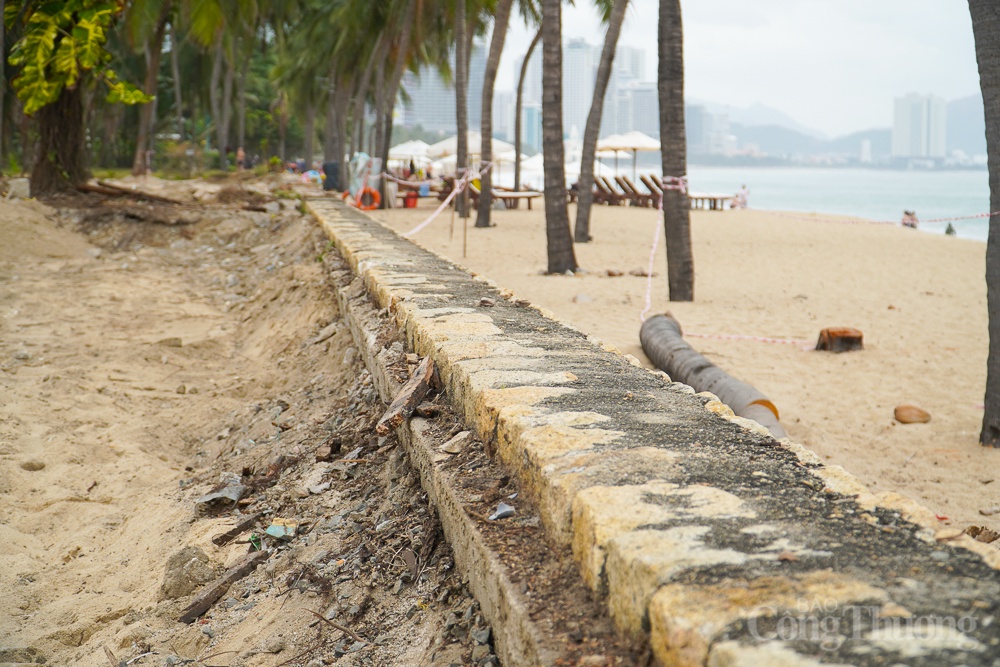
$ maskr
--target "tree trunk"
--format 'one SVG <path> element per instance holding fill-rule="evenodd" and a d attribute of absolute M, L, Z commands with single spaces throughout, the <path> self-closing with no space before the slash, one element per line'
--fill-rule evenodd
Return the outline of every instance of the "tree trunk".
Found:
<path fill-rule="evenodd" d="M 220 143 L 225 153 L 225 159 L 223 163 L 223 169 L 228 170 L 229 165 L 228 160 L 229 149 L 233 148 L 229 145 L 230 135 L 230 126 L 232 111 L 232 97 L 234 78 L 234 67 L 231 56 L 226 51 L 225 60 L 225 74 L 223 78 L 223 87 L 221 104 L 222 112 L 222 123 L 220 129 Z"/>
<path fill-rule="evenodd" d="M 305 105 L 304 138 L 304 144 L 303 151 L 307 170 L 312 169 L 313 157 L 314 153 L 316 106 L 314 102 L 310 102 Z"/>
<path fill-rule="evenodd" d="M 288 162 L 287 155 L 286 144 L 288 120 L 287 99 L 282 96 L 277 111 L 279 126 L 279 140 L 278 153 L 282 162 L 282 170 Z"/>
<path fill-rule="evenodd" d="M 132 175 L 141 175 L 146 173 L 146 152 L 151 149 L 153 144 L 150 140 L 150 136 L 153 132 L 153 120 L 156 102 L 156 95 L 158 87 L 158 77 L 163 43 L 166 32 L 166 27 L 168 15 L 168 5 L 165 4 L 161 14 L 154 34 L 151 43 L 147 45 L 146 56 L 147 70 L 143 90 L 148 95 L 153 96 L 153 100 L 139 107 L 139 125 L 132 169 Z"/>
<path fill-rule="evenodd" d="M 179 46 L 178 36 L 175 24 L 171 23 L 170 33 L 171 37 L 171 65 L 173 80 L 177 121 L 177 132 L 183 142 L 186 138 L 182 97 L 182 89 L 179 60 Z"/>
<path fill-rule="evenodd" d="M 628 4 L 628 0 L 614 0 L 605 40 L 597 73 L 593 98 L 585 129 L 582 147 L 581 168 L 578 184 L 579 193 L 578 197 L 575 230 L 575 242 L 589 242 L 592 238 L 589 231 L 590 216 L 593 199 L 594 163 L 597 143 L 600 131 L 604 100 L 611 73 L 620 31 Z"/>
<path fill-rule="evenodd" d="M 328 74 L 328 82 L 325 113 L 324 138 L 323 148 L 324 156 L 324 162 L 330 162 L 334 161 L 336 140 L 336 105 L 337 95 L 336 80 L 334 68 L 332 65 Z"/>
<path fill-rule="evenodd" d="M 494 27 L 487 59 L 482 94 L 481 127 L 482 142 L 481 151 L 481 161 L 484 165 L 492 161 L 492 107 L 495 83 L 508 25 L 513 0 L 499 0 L 494 15 Z M 492 190 L 492 169 L 481 176 L 481 190 L 483 194 L 479 199 L 476 227 L 487 227 L 491 225 L 490 216 L 492 208 L 492 198 L 489 194 Z"/>
<path fill-rule="evenodd" d="M 216 127 L 217 146 L 216 147 L 219 152 L 220 160 L 219 165 L 222 169 L 226 168 L 227 162 L 225 151 L 224 138 L 222 134 L 222 114 L 220 88 L 224 55 L 221 33 L 217 41 L 211 74 L 209 94 L 212 117 Z"/>
<path fill-rule="evenodd" d="M 3 164 L 5 155 L 4 150 L 5 104 L 7 84 L 5 66 L 6 61 L 5 52 L 5 42 L 6 24 L 0 19 L 0 168 Z M 3 17 L 5 9 L 5 0 L 0 0 L 0 16 Z"/>
<path fill-rule="evenodd" d="M 457 140 L 456 153 L 456 179 L 462 179 L 468 168 L 468 145 L 467 98 L 467 71 L 466 36 L 467 24 L 465 0 L 458 0 L 456 4 L 455 31 L 455 79 Z M 467 188 L 455 201 L 455 207 L 459 216 L 463 218 L 468 217 L 467 202 Z"/>
<path fill-rule="evenodd" d="M 83 97 L 80 87 L 64 88 L 57 101 L 43 107 L 37 112 L 38 142 L 36 159 L 31 174 L 30 188 L 32 197 L 68 191 L 76 184 L 86 181 L 88 176 L 86 167 L 84 142 L 85 136 Z"/>
<path fill-rule="evenodd" d="M 382 135 L 383 142 L 379 147 L 379 156 L 382 161 L 382 169 L 388 173 L 389 150 L 392 142 L 393 114 L 410 48 L 410 44 L 417 6 L 416 0 L 408 0 L 401 22 L 396 53 L 388 84 L 388 88 L 383 98 L 384 107 L 380 113 L 380 120 L 384 125 Z M 381 207 L 386 209 L 389 205 L 387 187 L 387 179 L 381 179 Z"/>
<path fill-rule="evenodd" d="M 364 124 L 368 90 L 371 81 L 373 68 L 376 62 L 384 58 L 384 52 L 383 45 L 385 41 L 382 36 L 386 33 L 382 32 L 377 39 L 372 52 L 372 56 L 366 64 L 362 76 L 358 82 L 358 87 L 354 107 L 355 138 L 353 142 L 355 150 L 360 151 L 364 149 Z"/>
<path fill-rule="evenodd" d="M 246 68 L 241 67 L 236 81 L 237 89 L 237 139 L 236 143 L 238 148 L 246 148 L 245 143 L 245 130 L 246 110 L 247 106 L 246 99 Z"/>
<path fill-rule="evenodd" d="M 1000 211 L 1000 7 L 992 0 L 969 0 L 986 122 L 986 134 L 991 202 L 990 211 Z M 993 447 L 1000 446 L 1000 216 L 995 213 L 990 217 L 986 256 L 986 271 L 989 347 L 985 399 L 985 409 L 980 438 L 981 445 Z"/>
<path fill-rule="evenodd" d="M 520 71 L 516 98 L 515 121 L 515 151 L 514 188 L 518 192 L 521 188 L 521 164 L 522 142 L 522 115 L 524 82 L 526 78 L 530 59 L 542 36 L 542 30 L 540 26 L 526 53 Z M 515 206 L 519 205 L 519 200 L 514 200 Z"/>
<path fill-rule="evenodd" d="M 686 144 L 684 110 L 684 82 L 683 35 L 680 0 L 660 0 L 658 47 L 658 84 L 662 169 L 665 186 L 671 177 L 680 178 L 686 176 Z M 674 301 L 694 301 L 694 271 L 690 227 L 690 201 L 684 190 L 664 188 L 662 200 L 667 258 L 669 300 Z"/>
<path fill-rule="evenodd" d="M 344 189 L 343 186 L 347 181 L 348 169 L 348 162 L 346 146 L 348 140 L 347 131 L 347 118 L 350 99 L 348 95 L 338 95 L 335 112 L 336 120 L 336 142 L 335 147 L 336 161 L 340 165 L 339 170 L 340 187 L 337 189 Z M 343 90 L 349 87 L 342 80 L 338 86 L 338 90 Z"/>
<path fill-rule="evenodd" d="M 542 0 L 543 17 L 542 21 L 543 43 L 542 136 L 544 160 L 544 191 L 546 218 L 548 273 L 553 274 L 577 270 L 577 266 L 568 216 L 565 177 L 562 105 L 562 85 L 561 0 Z"/>

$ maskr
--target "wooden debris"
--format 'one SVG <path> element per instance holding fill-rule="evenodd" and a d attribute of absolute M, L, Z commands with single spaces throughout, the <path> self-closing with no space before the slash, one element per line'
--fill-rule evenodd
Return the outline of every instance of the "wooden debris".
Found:
<path fill-rule="evenodd" d="M 381 436 L 386 436 L 411 416 L 416 408 L 432 387 L 432 380 L 435 366 L 428 355 L 420 364 L 400 391 L 376 426 L 376 433 Z"/>
<path fill-rule="evenodd" d="M 179 205 L 183 204 L 183 202 L 159 195 L 152 194 L 138 189 L 125 188 L 99 179 L 98 184 L 101 188 L 119 193 L 119 196 L 125 196 L 163 203 Z"/>
<path fill-rule="evenodd" d="M 1000 539 L 1000 533 L 984 526 L 968 526 L 964 532 L 980 542 L 987 543 L 992 543 Z"/>
<path fill-rule="evenodd" d="M 218 546 L 224 546 L 247 530 L 251 528 L 261 515 L 258 513 L 247 517 L 231 529 L 212 538 L 212 542 Z"/>
<path fill-rule="evenodd" d="M 904 424 L 919 423 L 928 423 L 931 419 L 930 414 L 925 410 L 916 406 L 910 405 L 899 405 L 894 410 L 894 418 L 899 422 Z"/>
<path fill-rule="evenodd" d="M 849 327 L 830 327 L 823 329 L 820 333 L 819 338 L 815 349 L 820 350 L 836 352 L 843 352 L 863 349 L 863 334 L 860 330 Z"/>
<path fill-rule="evenodd" d="M 270 555 L 270 551 L 255 551 L 243 556 L 220 577 L 210 584 L 200 593 L 184 611 L 178 620 L 184 623 L 192 623 L 228 591 L 231 585 L 251 573 L 259 563 L 267 559 Z"/>
<path fill-rule="evenodd" d="M 419 404 L 415 410 L 415 415 L 425 418 L 432 418 L 437 416 L 441 413 L 440 406 L 433 403 L 428 402 L 424 402 Z"/>

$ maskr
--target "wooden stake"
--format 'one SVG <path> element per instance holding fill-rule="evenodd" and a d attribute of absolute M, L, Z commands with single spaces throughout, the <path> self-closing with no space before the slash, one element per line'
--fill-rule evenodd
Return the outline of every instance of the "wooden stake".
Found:
<path fill-rule="evenodd" d="M 402 388 L 376 426 L 376 433 L 381 436 L 386 436 L 411 416 L 431 388 L 434 374 L 434 365 L 428 355 L 421 363 L 407 382 Z"/>

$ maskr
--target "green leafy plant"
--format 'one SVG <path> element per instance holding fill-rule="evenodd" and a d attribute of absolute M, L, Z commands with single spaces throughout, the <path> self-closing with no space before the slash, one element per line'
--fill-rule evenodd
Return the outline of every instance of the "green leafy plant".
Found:
<path fill-rule="evenodd" d="M 128 82 L 121 81 L 113 70 L 107 67 L 112 55 L 105 49 L 107 33 L 124 6 L 116 0 L 66 0 L 62 2 L 35 0 L 5 2 L 5 23 L 8 28 L 20 23 L 23 35 L 13 46 L 9 59 L 10 64 L 19 68 L 19 73 L 12 83 L 17 96 L 24 103 L 24 113 L 29 116 L 57 100 L 64 89 L 75 87 L 86 73 L 92 73 L 108 87 L 107 101 L 128 104 L 146 103 L 153 99 Z"/>

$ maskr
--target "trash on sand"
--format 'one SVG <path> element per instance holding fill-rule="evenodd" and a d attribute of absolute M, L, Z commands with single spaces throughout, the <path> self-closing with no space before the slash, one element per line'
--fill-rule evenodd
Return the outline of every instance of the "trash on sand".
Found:
<path fill-rule="evenodd" d="M 269 536 L 278 539 L 290 540 L 296 535 L 300 522 L 295 520 L 278 518 L 275 518 L 265 532 Z"/>
<path fill-rule="evenodd" d="M 202 496 L 195 501 L 198 505 L 208 506 L 215 505 L 234 504 L 240 500 L 247 489 L 241 482 L 241 478 L 237 475 L 233 473 L 221 473 L 220 478 L 221 488 Z"/>
<path fill-rule="evenodd" d="M 509 517 L 514 515 L 515 511 L 514 507 L 502 502 L 500 502 L 497 507 L 496 511 L 487 518 L 492 521 Z"/>

